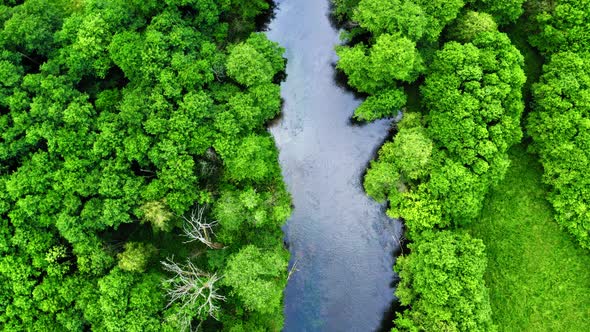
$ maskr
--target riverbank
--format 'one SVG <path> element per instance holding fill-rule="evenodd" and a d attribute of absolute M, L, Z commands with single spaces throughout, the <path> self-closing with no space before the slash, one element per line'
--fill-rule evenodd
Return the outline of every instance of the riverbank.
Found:
<path fill-rule="evenodd" d="M 510 156 L 512 163 L 504 179 L 490 194 L 484 205 L 480 219 L 468 226 L 473 236 L 483 240 L 487 248 L 488 266 L 485 278 L 486 284 L 489 288 L 494 320 L 500 331 L 590 331 L 590 273 L 588 269 L 590 265 L 590 253 L 577 245 L 569 234 L 559 228 L 558 224 L 554 221 L 552 208 L 545 198 L 547 190 L 541 181 L 542 169 L 535 156 L 528 154 L 523 146 L 519 145 L 511 149 Z"/>

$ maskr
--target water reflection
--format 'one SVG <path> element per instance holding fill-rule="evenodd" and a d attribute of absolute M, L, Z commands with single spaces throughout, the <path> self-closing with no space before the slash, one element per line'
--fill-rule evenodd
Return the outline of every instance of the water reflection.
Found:
<path fill-rule="evenodd" d="M 285 292 L 286 331 L 377 331 L 392 304 L 394 275 L 391 269 L 397 244 L 392 235 L 400 236 L 400 223 L 387 218 L 384 213 L 385 207 L 368 199 L 362 189 L 362 176 L 367 165 L 388 134 L 392 121 L 384 120 L 365 125 L 353 125 L 350 121 L 351 115 L 360 102 L 353 94 L 337 84 L 333 66 L 337 59 L 333 48 L 339 41 L 339 33 L 331 24 L 329 18 L 329 0 L 278 0 L 274 19 L 269 23 L 268 37 L 286 47 L 287 67 L 287 80 L 282 83 L 283 115 L 269 127 L 279 149 L 284 178 L 293 197 L 295 208 L 292 216 L 285 227 L 286 240 L 292 255 L 291 266 L 296 264 Z"/>

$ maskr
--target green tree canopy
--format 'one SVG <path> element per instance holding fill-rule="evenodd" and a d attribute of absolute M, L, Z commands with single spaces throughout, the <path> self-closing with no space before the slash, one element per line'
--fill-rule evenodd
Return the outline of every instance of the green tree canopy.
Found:
<path fill-rule="evenodd" d="M 524 11 L 523 6 L 526 0 L 471 0 L 475 9 L 479 11 L 491 14 L 500 25 L 511 23 L 515 21 L 522 15 Z"/>
<path fill-rule="evenodd" d="M 395 88 L 395 81 L 413 82 L 424 69 L 422 59 L 416 48 L 415 42 L 399 35 L 382 34 L 377 39 L 374 45 L 368 49 L 365 45 L 361 44 L 351 47 L 342 47 L 338 49 L 338 54 L 340 58 L 338 64 L 338 68 L 344 72 L 348 77 L 349 84 L 360 91 L 374 94 L 383 89 L 391 88 Z"/>
<path fill-rule="evenodd" d="M 436 54 L 429 73 L 421 90 L 425 107 L 429 110 L 428 129 L 433 139 L 441 146 L 448 150 L 450 157 L 467 165 L 471 165 L 476 173 L 481 174 L 486 170 L 485 164 L 491 165 L 498 154 L 504 154 L 508 147 L 518 142 L 522 136 L 519 121 L 524 108 L 521 91 L 525 78 L 522 68 L 523 59 L 519 52 L 511 43 L 507 36 L 501 33 L 481 33 L 472 43 L 462 44 L 451 42 L 446 44 L 444 48 Z"/>
<path fill-rule="evenodd" d="M 449 231 L 430 232 L 417 239 L 415 244 L 410 244 L 411 254 L 398 258 L 396 269 L 400 275 L 401 281 L 396 291 L 402 305 L 411 305 L 411 310 L 404 311 L 395 318 L 395 327 L 392 331 L 495 331 L 496 327 L 493 324 L 488 292 L 483 278 L 487 263 L 483 242 L 468 235 Z"/>
<path fill-rule="evenodd" d="M 521 68 L 523 59 L 517 49 L 512 46 L 507 36 L 498 32 L 478 34 L 472 43 L 460 44 L 456 42 L 448 42 L 444 48 L 436 53 L 421 90 L 423 97 L 422 103 L 428 112 L 424 117 L 417 114 L 406 114 L 399 126 L 399 131 L 393 143 L 386 143 L 382 148 L 376 161 L 372 162 L 365 178 L 364 186 L 369 195 L 380 201 L 387 197 L 390 203 L 388 214 L 393 217 L 403 217 L 411 233 L 417 233 L 430 228 L 470 222 L 477 216 L 488 188 L 502 178 L 508 166 L 507 149 L 521 139 L 520 118 L 523 108 L 521 91 L 525 76 Z"/>
<path fill-rule="evenodd" d="M 404 36 L 414 41 L 424 38 L 429 41 L 433 41 L 437 40 L 444 27 L 456 17 L 465 3 L 463 0 L 442 1 L 438 0 L 433 1 L 415 0 L 391 0 L 387 1 L 371 0 L 360 0 L 353 14 L 353 19 L 359 23 L 361 27 L 365 28 L 376 36 L 384 33 L 395 34 L 399 33 Z"/>
<path fill-rule="evenodd" d="M 282 301 L 282 291 L 286 283 L 286 274 L 287 264 L 283 250 L 269 249 L 263 250 L 251 245 L 242 248 L 238 253 L 229 258 L 223 282 L 232 288 L 238 298 L 243 301 L 247 309 L 264 314 L 270 314 L 280 309 Z M 283 280 L 281 283 L 276 283 L 276 279 Z"/>
<path fill-rule="evenodd" d="M 206 322 L 216 329 L 230 329 L 239 319 L 252 330 L 281 329 L 283 315 L 280 306 L 288 258 L 282 245 L 281 225 L 290 214 L 290 199 L 279 172 L 276 147 L 263 125 L 280 111 L 280 93 L 273 76 L 284 69 L 283 50 L 260 33 L 253 33 L 255 17 L 268 8 L 267 1 L 209 0 L 100 0 L 70 1 L 17 0 L 0 3 L 0 326 L 11 331 L 178 331 L 218 317 L 221 323 Z M 252 245 L 267 244 L 275 248 L 270 257 L 276 277 L 264 279 L 279 302 L 266 311 L 267 320 L 256 314 L 241 315 L 249 307 L 236 297 L 218 303 L 220 315 L 205 315 L 196 303 L 184 308 L 176 302 L 167 307 L 171 292 L 162 282 L 171 273 L 157 262 L 176 256 L 210 277 L 225 269 L 230 281 L 239 270 L 225 268 L 229 257 Z M 233 196 L 240 214 L 225 213 L 222 223 L 212 219 L 215 209 L 195 208 L 220 205 Z M 191 236 L 205 231 L 211 242 L 190 241 Z M 231 287 L 223 287 L 221 298 L 230 297 Z M 217 231 L 225 235 L 223 245 L 214 237 Z M 186 219 L 195 222 L 191 230 L 185 224 Z"/>
<path fill-rule="evenodd" d="M 590 201 L 587 165 L 590 160 L 590 148 L 587 143 L 590 139 L 590 109 L 587 102 L 590 98 L 590 57 L 586 54 L 566 52 L 554 54 L 548 64 L 544 66 L 544 73 L 539 82 L 533 86 L 534 110 L 528 118 L 527 129 L 534 141 L 533 147 L 539 153 L 544 169 L 544 181 L 551 186 L 549 199 L 555 209 L 557 222 L 575 237 L 583 247 L 590 248 L 590 224 L 588 224 L 589 214 L 587 207 Z"/>
<path fill-rule="evenodd" d="M 449 35 L 453 39 L 464 43 L 473 41 L 480 33 L 497 31 L 498 26 L 492 16 L 484 12 L 468 11 L 458 17 L 454 24 L 450 29 Z"/>
<path fill-rule="evenodd" d="M 563 51 L 572 51 L 574 52 L 590 50 L 590 5 L 589 1 L 565 0 L 559 0 L 550 2 L 543 1 L 539 2 L 533 14 L 537 14 L 532 19 L 536 24 L 538 32 L 530 36 L 530 43 L 544 53 L 553 53 Z"/>
<path fill-rule="evenodd" d="M 258 84 L 271 81 L 275 74 L 282 69 L 284 61 L 281 56 L 283 51 L 276 43 L 270 41 L 261 34 L 253 34 L 248 40 L 243 43 L 236 45 L 231 51 L 227 60 L 227 73 L 239 83 L 249 87 Z"/>

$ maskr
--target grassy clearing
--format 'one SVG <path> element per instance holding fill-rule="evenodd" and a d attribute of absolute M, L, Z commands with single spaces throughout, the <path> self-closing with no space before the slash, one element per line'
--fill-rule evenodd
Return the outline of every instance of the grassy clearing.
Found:
<path fill-rule="evenodd" d="M 487 247 L 488 267 L 486 274 L 486 283 L 490 289 L 490 295 L 495 321 L 501 331 L 590 331 L 590 252 L 579 248 L 566 232 L 562 231 L 552 217 L 552 208 L 545 199 L 546 188 L 541 181 L 542 169 L 535 157 L 528 154 L 523 146 L 516 146 L 509 152 L 513 163 L 504 181 L 491 193 L 484 206 L 481 218 L 470 227 L 471 234 L 483 239 Z"/>

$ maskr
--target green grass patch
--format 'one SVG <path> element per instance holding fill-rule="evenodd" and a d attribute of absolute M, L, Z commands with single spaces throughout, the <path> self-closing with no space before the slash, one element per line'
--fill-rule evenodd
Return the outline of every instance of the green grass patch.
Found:
<path fill-rule="evenodd" d="M 553 218 L 553 210 L 545 198 L 547 189 L 541 181 L 542 169 L 536 158 L 528 154 L 523 146 L 515 146 L 510 152 L 512 164 L 505 178 L 491 193 L 485 203 L 481 217 L 469 227 L 471 234 L 484 240 L 487 248 L 488 266 L 485 278 L 486 283 L 490 289 L 490 296 L 495 322 L 501 331 L 590 331 L 590 252 L 579 247 L 567 233 L 561 230 Z"/>

